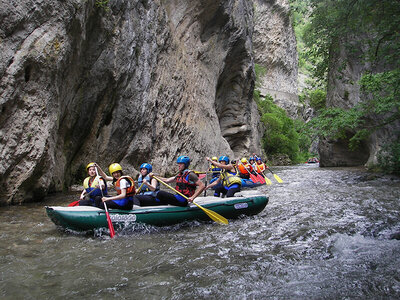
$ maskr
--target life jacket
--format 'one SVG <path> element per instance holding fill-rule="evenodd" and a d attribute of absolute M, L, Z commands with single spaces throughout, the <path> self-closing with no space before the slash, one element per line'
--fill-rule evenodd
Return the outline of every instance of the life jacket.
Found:
<path fill-rule="evenodd" d="M 176 190 L 188 197 L 191 197 L 195 192 L 197 185 L 193 182 L 189 181 L 189 174 L 193 171 L 189 170 L 184 170 L 183 172 L 178 174 L 175 179 L 176 179 L 177 186 L 176 184 Z"/>
<path fill-rule="evenodd" d="M 222 172 L 220 176 L 221 176 L 222 184 L 227 187 L 229 187 L 234 184 L 238 184 L 241 185 L 242 183 L 241 179 L 238 175 L 237 177 L 237 173 L 228 171 L 226 171 L 226 170 Z"/>
<path fill-rule="evenodd" d="M 219 176 L 221 172 L 221 168 L 218 167 L 214 165 L 211 165 L 210 168 L 213 177 Z"/>
<path fill-rule="evenodd" d="M 146 184 L 143 185 L 140 190 L 140 195 L 150 195 L 156 197 L 157 194 L 160 189 L 160 185 L 158 181 L 157 182 L 157 183 L 155 191 L 151 191 Z M 151 181 L 151 179 L 149 175 L 146 175 L 143 179 L 143 175 L 139 175 L 138 179 L 138 183 L 137 181 L 139 188 L 142 184 L 144 179 L 145 179 L 150 183 Z"/>
<path fill-rule="evenodd" d="M 266 165 L 263 163 L 260 164 L 256 163 L 256 165 L 255 165 L 257 173 L 261 173 L 260 174 L 264 172 L 266 168 Z"/>
<path fill-rule="evenodd" d="M 85 179 L 83 183 L 84 188 L 87 193 L 90 193 L 89 197 L 90 197 L 93 201 L 96 196 L 100 196 L 108 194 L 107 193 L 107 186 L 105 183 L 104 179 L 96 176 L 95 178 L 89 177 L 85 178 Z M 105 187 L 106 188 L 102 191 L 101 192 L 100 188 L 96 189 L 96 186 L 100 185 L 99 184 L 99 178 L 102 180 Z"/>
<path fill-rule="evenodd" d="M 120 182 L 122 179 L 126 179 L 129 183 L 130 185 L 126 190 L 126 198 L 133 197 L 135 194 L 135 189 L 134 180 L 129 176 L 121 176 L 114 184 L 115 190 L 116 190 L 118 195 L 121 194 Z"/>
<path fill-rule="evenodd" d="M 242 164 L 242 163 L 238 165 L 239 171 L 240 173 L 245 174 L 249 174 L 253 169 L 251 165 L 247 163 L 246 164 Z"/>

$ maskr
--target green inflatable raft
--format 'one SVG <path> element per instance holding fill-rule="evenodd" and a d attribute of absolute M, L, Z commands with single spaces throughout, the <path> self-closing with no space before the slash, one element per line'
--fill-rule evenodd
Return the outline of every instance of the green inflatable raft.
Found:
<path fill-rule="evenodd" d="M 169 206 L 149 206 L 145 207 L 135 206 L 129 211 L 123 210 L 109 209 L 110 218 L 115 227 L 124 227 L 133 223 L 142 223 L 157 226 L 164 226 L 177 224 L 182 222 L 194 220 L 207 221 L 211 220 L 204 211 L 193 204 L 186 207 Z M 51 220 L 56 224 L 64 228 L 79 231 L 83 231 L 92 230 L 100 228 L 108 228 L 105 211 L 96 207 L 86 206 L 60 207 L 62 206 L 46 206 L 46 211 Z M 259 213 L 264 209 L 268 202 L 268 197 L 259 194 L 257 195 L 246 195 L 228 198 L 206 197 L 198 197 L 195 202 L 206 208 L 214 211 L 228 219 L 235 219 L 242 215 L 254 215 Z"/>

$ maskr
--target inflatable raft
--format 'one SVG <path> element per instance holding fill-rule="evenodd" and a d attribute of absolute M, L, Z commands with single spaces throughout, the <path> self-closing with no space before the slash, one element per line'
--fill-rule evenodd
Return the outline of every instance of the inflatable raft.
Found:
<path fill-rule="evenodd" d="M 196 220 L 205 221 L 211 220 L 202 210 L 193 204 L 189 206 L 185 207 L 172 206 L 168 205 L 164 206 L 149 206 L 145 207 L 135 206 L 129 211 L 123 210 L 109 209 L 109 213 L 113 224 L 118 227 L 123 227 L 132 223 L 142 223 L 157 226 L 164 226 L 177 224 L 186 221 Z M 55 224 L 67 229 L 79 231 L 93 230 L 99 228 L 108 228 L 105 211 L 96 207 L 86 206 L 74 206 L 70 207 L 52 206 L 46 206 L 45 208 L 48 215 Z M 195 202 L 206 208 L 214 211 L 228 219 L 232 219 L 237 218 L 241 215 L 254 215 L 259 213 L 264 209 L 268 202 L 268 196 L 260 195 L 252 195 L 227 198 L 205 197 L 198 197 Z"/>

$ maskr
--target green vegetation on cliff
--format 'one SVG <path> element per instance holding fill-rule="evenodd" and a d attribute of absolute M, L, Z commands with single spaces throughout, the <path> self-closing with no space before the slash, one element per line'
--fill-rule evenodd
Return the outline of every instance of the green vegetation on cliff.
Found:
<path fill-rule="evenodd" d="M 298 120 L 293 120 L 288 117 L 285 110 L 274 104 L 273 99 L 269 94 L 262 98 L 258 89 L 260 85 L 259 81 L 256 79 L 256 87 L 253 95 L 261 115 L 261 120 L 265 126 L 265 130 L 262 141 L 262 145 L 263 149 L 268 156 L 278 156 L 283 155 L 288 156 L 293 163 L 296 163 L 304 161 L 309 157 L 308 149 L 312 141 L 305 135 L 301 133 L 301 129 L 305 122 Z M 265 71 L 262 67 L 256 64 L 255 66 L 256 78 L 259 79 Z"/>
<path fill-rule="evenodd" d="M 368 138 L 371 133 L 378 129 L 391 124 L 400 120 L 400 36 L 399 32 L 400 24 L 400 1 L 388 0 L 290 0 L 291 4 L 296 33 L 300 41 L 299 52 L 300 68 L 311 75 L 314 79 L 315 90 L 306 95 L 310 99 L 311 95 L 315 96 L 312 106 L 318 111 L 318 116 L 308 123 L 308 130 L 311 135 L 322 136 L 330 138 L 350 138 L 350 147 L 355 149 L 361 140 Z M 342 48 L 348 55 L 368 66 L 358 82 L 354 83 L 359 85 L 361 102 L 350 109 L 332 108 L 325 108 L 325 104 L 322 98 L 327 81 L 327 75 L 331 68 L 336 68 L 339 72 L 346 67 L 346 60 L 339 64 L 333 64 L 331 60 Z M 379 161 L 382 168 L 392 173 L 400 173 L 400 162 L 399 157 L 400 139 L 388 142 L 379 155 Z"/>

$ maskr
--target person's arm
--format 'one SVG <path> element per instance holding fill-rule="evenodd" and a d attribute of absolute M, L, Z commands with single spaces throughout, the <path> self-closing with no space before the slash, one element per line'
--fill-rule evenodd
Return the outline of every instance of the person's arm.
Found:
<path fill-rule="evenodd" d="M 86 191 L 84 188 L 80 196 L 80 200 L 84 200 L 83 199 L 86 193 Z"/>
<path fill-rule="evenodd" d="M 144 186 L 145 184 L 151 191 L 155 191 L 157 187 L 157 180 L 155 178 L 151 178 L 151 181 L 149 182 L 145 179 L 143 179 Z"/>
<path fill-rule="evenodd" d="M 102 200 L 104 202 L 111 200 L 117 200 L 122 199 L 126 197 L 126 189 L 124 188 L 125 189 L 121 189 L 121 194 L 117 195 L 118 196 L 107 197 L 103 197 Z"/>
<path fill-rule="evenodd" d="M 212 164 L 218 167 L 219 168 L 227 170 L 230 170 L 230 167 L 228 166 L 232 166 L 230 164 L 226 165 L 222 164 L 218 162 L 213 161 L 208 157 L 206 157 L 207 162 L 208 161 Z"/>
<path fill-rule="evenodd" d="M 221 179 L 220 177 L 212 183 L 208 185 L 203 189 L 206 190 L 215 186 L 219 183 L 220 183 Z"/>
<path fill-rule="evenodd" d="M 98 171 L 101 176 L 102 177 L 106 180 L 108 181 L 112 181 L 113 179 L 113 177 L 111 176 L 106 175 L 105 173 L 97 163 L 95 163 L 95 167 L 96 167 Z"/>
<path fill-rule="evenodd" d="M 187 201 L 189 202 L 193 202 L 193 201 L 196 197 L 202 193 L 205 188 L 205 186 L 203 182 L 199 179 L 198 179 L 196 183 L 197 187 L 195 193 L 190 197 L 189 197 Z"/>
<path fill-rule="evenodd" d="M 149 175 L 151 178 L 155 176 L 161 180 L 166 183 L 170 183 L 174 181 L 175 181 L 176 177 L 176 176 L 171 177 L 167 178 L 162 177 L 157 175 L 153 173 L 149 173 Z"/>
<path fill-rule="evenodd" d="M 128 185 L 128 181 L 125 179 L 121 179 L 120 186 L 121 184 L 121 194 L 119 194 L 115 196 L 107 197 L 103 197 L 102 200 L 103 202 L 111 200 L 117 200 L 122 199 L 126 197 L 126 193 Z"/>

